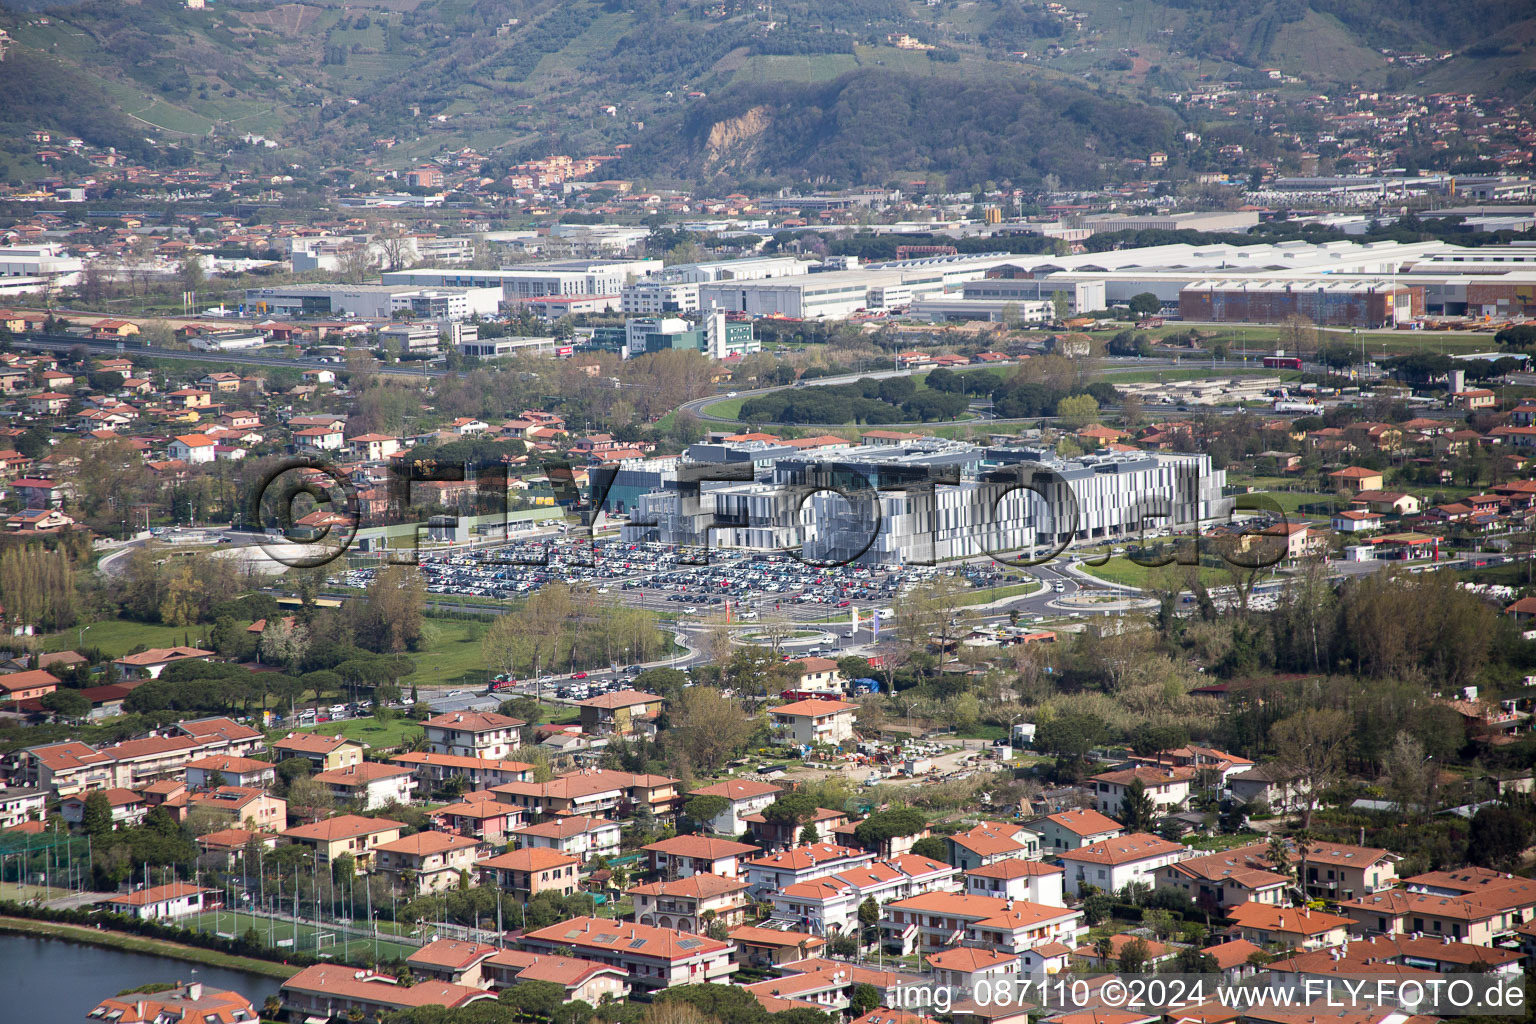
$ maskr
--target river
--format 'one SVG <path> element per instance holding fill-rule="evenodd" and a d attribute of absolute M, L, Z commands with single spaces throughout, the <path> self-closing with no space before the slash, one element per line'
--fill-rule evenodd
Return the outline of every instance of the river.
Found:
<path fill-rule="evenodd" d="M 29 1024 L 84 1024 L 88 1014 L 102 999 L 151 982 L 200 981 L 206 986 L 239 992 L 251 1000 L 259 1013 L 266 996 L 276 993 L 280 984 L 278 979 L 176 959 L 23 934 L 0 932 L 0 979 L 4 979 L 4 1007 L 0 1011 L 0 1020 Z"/>

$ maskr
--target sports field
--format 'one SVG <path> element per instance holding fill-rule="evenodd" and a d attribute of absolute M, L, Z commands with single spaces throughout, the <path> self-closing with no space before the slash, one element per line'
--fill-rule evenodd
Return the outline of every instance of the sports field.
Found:
<path fill-rule="evenodd" d="M 345 929 L 338 925 L 316 925 L 279 916 L 274 917 L 245 911 L 218 910 L 206 912 L 186 920 L 186 927 L 192 930 L 215 933 L 227 938 L 238 938 L 249 929 L 254 929 L 263 943 L 273 948 L 308 953 L 319 956 L 343 959 L 376 949 L 380 959 L 404 958 L 417 950 L 417 945 L 379 938 L 376 944 L 372 937 L 361 934 L 362 928 Z"/>

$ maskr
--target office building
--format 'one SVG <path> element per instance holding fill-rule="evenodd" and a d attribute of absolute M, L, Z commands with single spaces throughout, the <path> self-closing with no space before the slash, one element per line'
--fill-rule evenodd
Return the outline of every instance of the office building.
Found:
<path fill-rule="evenodd" d="M 755 339 L 752 322 L 744 320 L 728 320 L 723 311 L 712 311 L 701 318 L 696 325 L 679 318 L 636 318 L 626 321 L 624 354 L 629 358 L 671 349 L 698 350 L 716 360 L 760 352 L 760 343 Z"/>

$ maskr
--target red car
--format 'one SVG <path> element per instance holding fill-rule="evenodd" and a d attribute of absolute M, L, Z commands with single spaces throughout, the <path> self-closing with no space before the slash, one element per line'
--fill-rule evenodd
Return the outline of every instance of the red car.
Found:
<path fill-rule="evenodd" d="M 571 679 L 579 680 L 588 678 L 588 673 L 584 671 L 572 673 Z"/>

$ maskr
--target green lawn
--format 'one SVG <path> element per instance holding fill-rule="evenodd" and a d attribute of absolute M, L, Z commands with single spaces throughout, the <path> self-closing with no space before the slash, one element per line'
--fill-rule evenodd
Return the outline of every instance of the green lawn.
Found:
<path fill-rule="evenodd" d="M 176 646 L 186 644 L 200 647 L 206 640 L 207 626 L 176 627 L 117 619 L 88 623 L 83 633 L 76 627 L 43 636 L 42 641 L 46 651 L 72 650 L 81 645 L 98 648 L 112 657 L 120 657 L 137 646 L 148 648 Z"/>
<path fill-rule="evenodd" d="M 1109 582 L 1137 587 L 1145 587 L 1153 575 L 1183 570 L 1188 567 L 1172 565 L 1156 569 L 1150 569 L 1130 560 L 1127 556 L 1113 556 L 1103 566 L 1082 565 L 1083 570 L 1089 574 Z M 1218 569 L 1202 566 L 1199 570 L 1200 579 L 1208 587 L 1224 585 L 1231 582 L 1225 573 Z"/>
<path fill-rule="evenodd" d="M 368 745 L 375 751 L 389 750 L 401 747 L 410 739 L 421 733 L 421 725 L 413 719 L 402 717 L 385 722 L 371 717 L 321 723 L 298 731 L 321 732 L 327 735 L 341 735 Z"/>
<path fill-rule="evenodd" d="M 489 626 L 489 621 L 429 618 L 426 625 L 436 634 L 425 650 L 410 655 L 417 666 L 416 671 L 403 680 L 404 685 L 485 685 L 486 669 L 481 649 L 481 640 Z"/>

